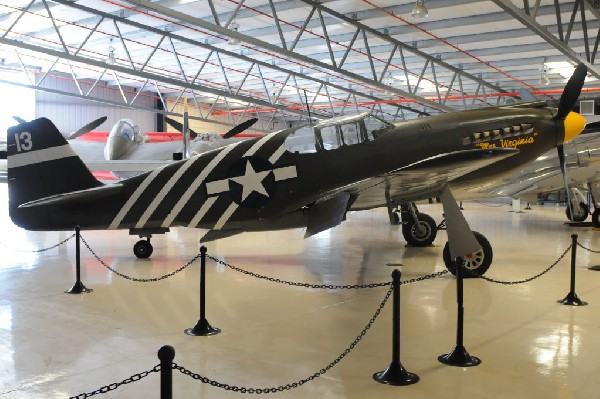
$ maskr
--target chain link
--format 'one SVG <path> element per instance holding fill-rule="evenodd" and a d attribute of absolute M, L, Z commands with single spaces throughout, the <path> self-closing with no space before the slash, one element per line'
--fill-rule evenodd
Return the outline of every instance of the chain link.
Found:
<path fill-rule="evenodd" d="M 553 268 L 562 260 L 572 247 L 571 243 L 559 258 L 550 266 L 540 273 L 532 277 L 523 280 L 515 281 L 504 281 L 498 280 L 480 275 L 473 271 L 468 272 L 475 275 L 478 277 L 490 282 L 506 285 L 513 285 L 530 282 L 537 278 L 538 278 L 547 273 Z"/>
<path fill-rule="evenodd" d="M 272 282 L 293 286 L 317 289 L 328 289 L 332 290 L 337 289 L 352 289 L 375 288 L 392 285 L 391 281 L 387 282 L 364 284 L 337 285 L 304 283 L 294 282 L 271 277 L 248 271 L 230 264 L 207 254 L 207 258 L 208 258 L 235 271 L 260 279 L 266 280 Z M 443 271 L 405 281 L 404 281 L 399 284 L 407 284 L 428 279 L 437 277 L 442 275 L 448 273 L 448 269 Z"/>
<path fill-rule="evenodd" d="M 159 372 L 161 369 L 161 365 L 159 364 L 150 370 L 139 373 L 132 376 L 118 383 L 113 383 L 103 387 L 91 392 L 85 393 L 70 397 L 69 399 L 81 399 L 88 398 L 94 396 L 98 394 L 103 394 L 114 390 L 123 385 L 129 384 L 140 380 L 146 377 L 152 373 Z"/>
<path fill-rule="evenodd" d="M 154 282 L 166 279 L 180 272 L 195 262 L 201 255 L 199 254 L 194 257 L 184 265 L 176 270 L 172 272 L 162 276 L 154 278 L 137 278 L 129 276 L 119 272 L 112 268 L 103 261 L 92 249 L 86 241 L 82 236 L 80 236 L 81 240 L 93 256 L 106 268 L 115 274 L 125 279 L 136 282 Z"/>
<path fill-rule="evenodd" d="M 60 242 L 52 246 L 45 248 L 34 250 L 23 250 L 12 248 L 3 244 L 0 244 L 1 245 L 6 248 L 8 248 L 17 252 L 25 252 L 38 253 L 47 251 L 55 248 L 65 243 L 76 236 L 75 232 L 72 235 Z"/>
<path fill-rule="evenodd" d="M 253 394 L 265 394 L 285 391 L 299 387 L 323 375 L 340 362 L 343 358 L 347 356 L 363 338 L 374 323 L 384 307 L 393 291 L 393 287 L 390 287 L 378 308 L 368 323 L 350 345 L 333 361 L 323 368 L 307 377 L 296 382 L 290 383 L 276 387 L 260 388 L 250 388 L 234 386 L 216 381 L 192 372 L 174 362 L 172 368 L 181 372 L 181 373 L 201 382 L 219 388 L 230 391 Z"/>
<path fill-rule="evenodd" d="M 577 241 L 577 245 L 583 249 L 593 253 L 600 253 L 600 250 L 593 250 L 584 246 L 578 242 Z"/>

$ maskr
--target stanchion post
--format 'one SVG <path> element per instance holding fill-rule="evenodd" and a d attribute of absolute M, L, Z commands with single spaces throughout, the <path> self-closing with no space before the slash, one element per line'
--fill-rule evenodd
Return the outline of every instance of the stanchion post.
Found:
<path fill-rule="evenodd" d="M 400 279 L 401 273 L 396 269 L 392 272 L 393 284 L 393 328 L 392 361 L 386 370 L 374 373 L 372 379 L 380 383 L 399 386 L 410 385 L 419 381 L 419 376 L 406 370 L 400 362 Z"/>
<path fill-rule="evenodd" d="M 456 269 L 457 301 L 457 330 L 456 345 L 453 350 L 449 353 L 438 357 L 438 361 L 447 365 L 461 367 L 470 367 L 479 365 L 482 361 L 478 358 L 470 355 L 464 346 L 463 341 L 464 310 L 463 303 L 463 271 L 464 263 L 462 258 L 456 258 L 454 262 Z"/>
<path fill-rule="evenodd" d="M 158 354 L 159 359 L 161 368 L 160 371 L 160 399 L 172 399 L 172 366 L 175 355 L 175 351 L 173 347 L 169 345 L 164 345 L 159 349 Z"/>
<path fill-rule="evenodd" d="M 68 290 L 64 293 L 73 294 L 89 293 L 93 290 L 85 287 L 81 280 L 81 273 L 80 268 L 81 270 L 80 253 L 80 227 L 76 225 L 75 229 L 76 245 L 76 283 Z"/>
<path fill-rule="evenodd" d="M 575 273 L 576 257 L 577 241 L 578 235 L 576 234 L 571 235 L 572 240 L 571 249 L 571 262 L 570 285 L 570 291 L 565 298 L 556 302 L 561 303 L 564 305 L 579 306 L 584 306 L 589 303 L 580 300 L 575 292 Z"/>
<path fill-rule="evenodd" d="M 194 327 L 186 329 L 185 332 L 187 335 L 200 336 L 204 336 L 215 335 L 221 332 L 220 328 L 212 327 L 206 319 L 205 310 L 205 279 L 206 257 L 207 249 L 205 246 L 201 246 L 200 251 L 201 256 L 200 259 L 200 318 Z"/>

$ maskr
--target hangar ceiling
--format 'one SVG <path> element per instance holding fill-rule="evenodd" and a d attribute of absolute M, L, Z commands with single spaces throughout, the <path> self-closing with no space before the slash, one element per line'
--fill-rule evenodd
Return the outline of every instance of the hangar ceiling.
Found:
<path fill-rule="evenodd" d="M 590 72 L 581 97 L 594 98 L 600 90 L 600 66 L 595 65 L 600 37 L 600 0 L 494 0 L 488 1 L 454 0 L 424 1 L 430 13 L 426 19 L 411 16 L 415 0 L 353 0 L 347 1 L 267 0 L 0 0 L 0 69 L 27 76 L 30 88 L 133 108 L 142 108 L 140 97 L 152 98 L 169 114 L 177 114 L 176 106 L 186 99 L 198 119 L 208 119 L 223 114 L 232 125 L 251 117 L 259 117 L 258 130 L 271 131 L 273 122 L 295 124 L 311 119 L 368 111 L 391 121 L 456 110 L 503 104 L 531 94 L 540 99 L 557 99 L 576 62 L 586 63 Z M 108 100 L 97 94 L 100 87 L 118 91 L 122 101 Z M 73 88 L 58 90 L 48 83 L 56 79 L 67 83 Z"/>

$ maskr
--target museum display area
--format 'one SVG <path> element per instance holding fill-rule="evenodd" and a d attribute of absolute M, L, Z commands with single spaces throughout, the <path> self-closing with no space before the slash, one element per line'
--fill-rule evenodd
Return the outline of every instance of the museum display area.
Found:
<path fill-rule="evenodd" d="M 165 344 L 175 348 L 175 363 L 200 376 L 235 387 L 266 388 L 284 386 L 307 378 L 337 358 L 361 333 L 383 301 L 389 287 L 346 289 L 321 289 L 292 286 L 249 276 L 208 258 L 206 268 L 206 318 L 222 332 L 213 336 L 189 336 L 183 332 L 198 321 L 199 260 L 171 277 L 155 282 L 135 282 L 111 272 L 81 244 L 81 280 L 92 293 L 75 295 L 65 294 L 75 279 L 75 239 L 43 252 L 31 252 L 65 241 L 72 233 L 26 232 L 12 225 L 3 211 L 0 329 L 2 340 L 2 396 L 8 398 L 41 398 L 74 396 L 120 382 L 133 375 L 150 370 L 158 364 L 157 350 Z M 378 384 L 371 375 L 388 367 L 392 356 L 392 304 L 390 299 L 365 335 L 349 354 L 323 375 L 301 386 L 276 394 L 284 398 L 395 397 L 405 394 L 415 398 L 468 397 L 546 398 L 552 396 L 593 396 L 596 390 L 597 312 L 600 301 L 600 274 L 587 268 L 600 263 L 600 255 L 577 248 L 577 295 L 589 305 L 577 307 L 556 303 L 569 292 L 571 234 L 576 233 L 580 244 L 598 251 L 595 233 L 590 227 L 570 227 L 564 223 L 564 208 L 551 205 L 537 206 L 523 213 L 512 213 L 509 204 L 464 202 L 466 217 L 475 230 L 485 232 L 496 249 L 494 266 L 486 276 L 511 283 L 537 275 L 565 255 L 549 272 L 530 282 L 508 285 L 477 279 L 464 280 L 464 343 L 470 354 L 481 359 L 481 366 L 465 368 L 443 365 L 436 358 L 454 348 L 456 333 L 456 283 L 450 274 L 401 286 L 401 363 L 421 379 L 410 387 Z M 346 223 L 303 241 L 301 228 L 281 232 L 249 233 L 207 245 L 208 255 L 249 272 L 291 282 L 330 285 L 364 285 L 389 281 L 392 270 L 401 270 L 401 280 L 409 280 L 445 270 L 441 257 L 445 231 L 431 247 L 416 248 L 403 245 L 399 226 L 390 226 L 384 210 L 351 213 Z M 180 228 L 154 239 L 155 253 L 151 259 L 137 259 L 131 252 L 128 232 L 82 232 L 82 237 L 104 263 L 120 273 L 138 279 L 157 278 L 173 272 L 198 255 L 199 230 Z M 211 386 L 174 370 L 173 397 L 239 398 L 242 394 Z M 138 382 L 123 385 L 104 397 L 156 397 L 160 383 L 159 373 L 152 373 Z M 442 205 L 425 205 L 421 207 L 439 221 Z M 6 186 L 2 186 L 2 200 L 6 202 Z"/>
<path fill-rule="evenodd" d="M 597 397 L 600 288 L 600 115 L 598 101 L 600 70 L 595 64 L 600 40 L 600 2 L 592 0 L 356 0 L 0 0 L 0 217 L 0 399 L 89 398 L 239 398 L 265 394 L 275 398 L 457 398 L 563 399 Z"/>

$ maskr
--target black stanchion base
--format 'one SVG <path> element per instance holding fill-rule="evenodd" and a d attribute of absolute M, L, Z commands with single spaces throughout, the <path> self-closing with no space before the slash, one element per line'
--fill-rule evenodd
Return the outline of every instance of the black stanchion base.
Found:
<path fill-rule="evenodd" d="M 594 265 L 596 266 L 592 266 L 587 269 L 595 271 L 600 271 L 600 265 Z"/>
<path fill-rule="evenodd" d="M 220 328 L 212 327 L 206 319 L 200 319 L 194 327 L 184 330 L 185 334 L 195 336 L 206 336 L 215 335 L 221 332 Z"/>
<path fill-rule="evenodd" d="M 564 299 L 556 301 L 560 303 L 564 305 L 577 306 L 584 306 L 589 304 L 579 299 L 575 293 L 569 293 Z"/>
<path fill-rule="evenodd" d="M 379 383 L 398 386 L 402 386 L 414 384 L 419 381 L 419 376 L 413 373 L 406 371 L 400 363 L 396 363 L 392 362 L 385 371 L 378 372 L 373 374 L 373 379 Z"/>
<path fill-rule="evenodd" d="M 457 346 L 449 353 L 438 357 L 438 361 L 444 364 L 452 366 L 463 367 L 471 367 L 479 365 L 482 361 L 478 358 L 470 355 L 467 351 L 464 346 Z"/>
<path fill-rule="evenodd" d="M 70 294 L 74 294 L 89 293 L 93 291 L 93 290 L 85 287 L 82 282 L 77 282 L 68 290 L 64 292 Z"/>

